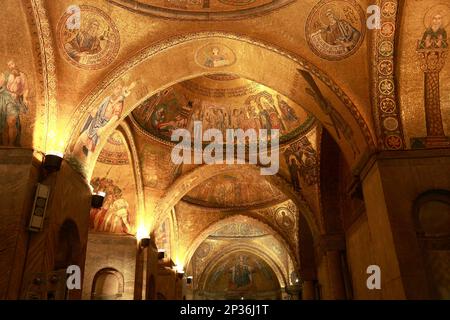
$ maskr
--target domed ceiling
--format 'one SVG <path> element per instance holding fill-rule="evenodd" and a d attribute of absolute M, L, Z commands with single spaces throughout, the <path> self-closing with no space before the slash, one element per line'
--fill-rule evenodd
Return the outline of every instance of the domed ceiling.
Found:
<path fill-rule="evenodd" d="M 234 222 L 236 223 L 231 223 L 227 225 L 210 235 L 209 237 L 216 238 L 214 237 L 221 238 L 240 238 L 257 237 L 267 235 L 267 232 L 247 222 L 240 223 Z"/>
<path fill-rule="evenodd" d="M 223 20 L 238 19 L 263 14 L 279 8 L 293 2 L 295 0 L 107 0 L 111 3 L 121 7 L 126 10 L 138 13 L 177 19 L 200 20 Z"/>
<path fill-rule="evenodd" d="M 237 173 L 220 175 L 209 179 L 207 181 L 191 190 L 182 200 L 192 203 L 209 207 L 222 208 L 232 208 L 254 206 L 267 204 L 275 202 L 281 202 L 287 198 L 277 189 L 257 175 L 239 172 Z"/>
<path fill-rule="evenodd" d="M 293 102 L 275 91 L 258 83 L 234 75 L 220 74 L 214 74 L 181 82 L 149 98 L 132 112 L 132 117 L 142 129 L 152 137 L 162 142 L 176 144 L 170 140 L 172 132 L 179 128 L 187 128 L 191 133 L 192 140 L 194 137 L 194 121 L 201 121 L 203 133 L 208 129 L 219 129 L 225 135 L 225 129 L 280 129 L 280 144 L 285 143 L 310 130 L 315 122 L 315 118 Z"/>
<path fill-rule="evenodd" d="M 127 148 L 120 133 L 116 131 L 109 136 L 105 145 L 101 151 L 97 161 L 107 164 L 122 165 L 129 164 Z"/>

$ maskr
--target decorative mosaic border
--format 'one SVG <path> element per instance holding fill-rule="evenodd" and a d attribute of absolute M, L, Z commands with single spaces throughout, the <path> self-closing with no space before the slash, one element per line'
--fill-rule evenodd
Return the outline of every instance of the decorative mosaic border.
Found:
<path fill-rule="evenodd" d="M 373 110 L 378 139 L 378 147 L 382 149 L 393 150 L 400 150 L 405 148 L 401 117 L 397 99 L 397 86 L 395 80 L 395 40 L 397 23 L 397 18 L 399 11 L 399 5 L 397 0 L 380 0 L 382 19 L 381 29 L 378 31 L 374 40 L 373 63 L 372 67 L 373 77 L 372 90 Z"/>
<path fill-rule="evenodd" d="M 48 144 L 48 134 L 52 128 L 56 128 L 57 110 L 56 108 L 57 104 L 56 93 L 57 83 L 55 55 L 51 29 L 48 18 L 47 13 L 42 0 L 31 0 L 34 18 L 37 30 L 39 43 L 43 77 L 45 106 L 47 118 L 47 122 L 45 126 L 45 140 L 43 148 L 46 149 Z"/>
<path fill-rule="evenodd" d="M 119 130 L 123 136 L 127 149 L 129 153 L 129 160 L 133 163 L 132 167 L 135 177 L 135 183 L 137 191 L 138 209 L 139 211 L 136 215 L 136 219 L 139 214 L 145 214 L 146 212 L 145 208 L 144 193 L 143 179 L 142 172 L 137 149 L 133 135 L 129 126 L 127 123 L 123 123 L 119 126 Z"/>

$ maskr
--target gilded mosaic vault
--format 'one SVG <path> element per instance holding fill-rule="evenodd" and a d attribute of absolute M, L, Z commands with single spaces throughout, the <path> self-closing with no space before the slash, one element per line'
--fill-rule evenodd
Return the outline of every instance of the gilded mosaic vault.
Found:
<path fill-rule="evenodd" d="M 450 208 L 450 72 L 449 51 L 450 3 L 437 0 L 3 0 L 0 12 L 0 182 L 0 299 L 348 299 L 449 299 L 448 261 Z M 82 289 L 65 290 L 65 268 L 77 264 L 84 276 Z M 382 269 L 380 288 L 373 290 L 366 286 L 368 265 Z"/>

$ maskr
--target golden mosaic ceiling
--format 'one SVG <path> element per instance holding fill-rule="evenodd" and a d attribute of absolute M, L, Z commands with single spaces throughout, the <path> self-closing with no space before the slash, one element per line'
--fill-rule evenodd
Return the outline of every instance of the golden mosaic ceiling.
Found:
<path fill-rule="evenodd" d="M 224 208 L 231 208 L 262 205 L 285 200 L 285 196 L 276 188 L 266 181 L 254 174 L 241 172 L 237 173 L 231 173 L 218 176 L 209 179 L 189 192 L 182 200 L 209 207 Z"/>
<path fill-rule="evenodd" d="M 191 136 L 194 140 L 194 121 L 202 121 L 202 128 L 203 132 L 208 129 L 219 129 L 225 135 L 225 129 L 280 129 L 280 143 L 285 143 L 310 130 L 316 119 L 295 103 L 273 90 L 255 82 L 229 74 L 213 74 L 181 82 L 146 100 L 138 108 L 132 112 L 132 116 L 143 130 L 160 141 L 170 142 L 172 132 L 179 128 L 186 128 L 191 132 Z"/>
<path fill-rule="evenodd" d="M 255 226 L 250 223 L 242 222 L 244 223 L 231 223 L 227 225 L 210 235 L 210 237 L 225 238 L 238 238 L 242 237 L 244 238 L 253 237 L 257 237 L 267 235 L 267 232 Z"/>
<path fill-rule="evenodd" d="M 101 163 L 118 165 L 127 164 L 129 163 L 128 154 L 127 148 L 122 136 L 117 130 L 108 138 L 107 142 L 100 153 L 98 160 Z"/>
<path fill-rule="evenodd" d="M 107 0 L 111 3 L 129 11 L 141 14 L 180 19 L 195 20 L 222 20 L 237 19 L 264 14 L 284 6 L 294 1 L 292 0 Z"/>

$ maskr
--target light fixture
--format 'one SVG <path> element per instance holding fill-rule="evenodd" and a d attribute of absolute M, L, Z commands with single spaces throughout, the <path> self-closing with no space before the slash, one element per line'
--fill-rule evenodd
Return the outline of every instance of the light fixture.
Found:
<path fill-rule="evenodd" d="M 94 208 L 98 209 L 102 207 L 103 205 L 104 199 L 106 195 L 106 193 L 104 192 L 97 192 L 92 195 L 91 202 L 91 207 Z"/>
<path fill-rule="evenodd" d="M 147 248 L 149 246 L 150 242 L 150 237 L 146 236 L 148 237 L 144 237 L 140 239 L 139 243 L 141 248 Z"/>
<path fill-rule="evenodd" d="M 158 260 L 161 260 L 165 258 L 165 249 L 158 249 Z"/>
<path fill-rule="evenodd" d="M 179 265 L 175 265 L 173 268 L 173 269 L 176 273 L 176 274 L 179 279 L 183 278 L 184 274 L 184 272 L 183 267 Z"/>
<path fill-rule="evenodd" d="M 63 159 L 63 153 L 52 152 L 47 154 L 46 154 L 44 158 L 43 167 L 44 169 L 50 172 L 55 172 L 60 170 L 62 161 Z"/>
<path fill-rule="evenodd" d="M 180 279 L 182 279 L 184 275 L 184 271 L 176 271 L 177 277 Z"/>

